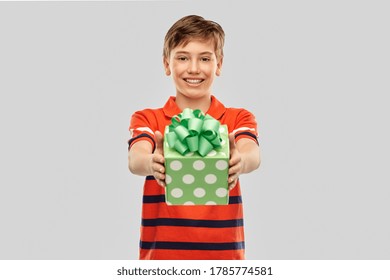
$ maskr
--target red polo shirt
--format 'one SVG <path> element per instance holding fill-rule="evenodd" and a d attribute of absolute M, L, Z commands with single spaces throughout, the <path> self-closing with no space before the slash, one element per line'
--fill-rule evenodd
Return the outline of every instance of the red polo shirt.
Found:
<path fill-rule="evenodd" d="M 245 245 L 244 241 L 243 212 L 240 186 L 239 182 L 229 194 L 229 205 L 203 206 L 168 206 L 165 202 L 165 189 L 158 185 L 153 176 L 147 176 L 144 182 L 140 248 L 140 259 L 244 259 L 244 253 Z M 155 147 L 154 131 L 158 130 L 163 133 L 166 125 L 169 125 L 173 116 L 179 114 L 181 111 L 175 102 L 175 97 L 170 97 L 163 108 L 138 111 L 133 114 L 130 125 L 131 138 L 129 142 L 129 148 L 138 141 L 149 141 Z M 230 133 L 234 133 L 236 141 L 242 138 L 248 138 L 257 142 L 257 124 L 254 116 L 246 110 L 241 108 L 227 108 L 213 96 L 211 96 L 211 105 L 207 113 L 227 126 Z"/>

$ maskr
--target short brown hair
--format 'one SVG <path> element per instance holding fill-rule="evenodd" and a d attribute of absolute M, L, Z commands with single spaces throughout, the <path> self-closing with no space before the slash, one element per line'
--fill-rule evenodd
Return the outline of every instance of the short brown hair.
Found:
<path fill-rule="evenodd" d="M 190 15 L 182 18 L 175 22 L 172 26 L 168 31 L 165 37 L 164 43 L 163 56 L 168 59 L 171 51 L 171 50 L 180 45 L 183 44 L 184 46 L 188 44 L 190 40 L 195 39 L 207 40 L 211 40 L 214 42 L 216 54 L 217 58 L 223 57 L 223 48 L 224 44 L 225 34 L 221 26 L 217 23 L 213 21 L 209 20 L 205 20 L 203 17 L 195 15 Z"/>

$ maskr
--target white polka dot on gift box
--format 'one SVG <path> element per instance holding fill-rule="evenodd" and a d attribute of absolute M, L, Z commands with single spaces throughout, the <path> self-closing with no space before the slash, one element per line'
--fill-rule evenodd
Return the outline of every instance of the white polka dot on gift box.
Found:
<path fill-rule="evenodd" d="M 206 194 L 206 190 L 203 188 L 200 187 L 196 188 L 193 192 L 194 196 L 200 198 L 205 196 Z"/>
<path fill-rule="evenodd" d="M 208 184 L 214 184 L 217 180 L 217 176 L 213 174 L 208 174 L 204 177 L 204 181 Z"/>
<path fill-rule="evenodd" d="M 223 160 L 218 160 L 216 163 L 216 167 L 218 170 L 222 170 L 227 169 L 228 165 L 227 161 Z"/>
<path fill-rule="evenodd" d="M 204 161 L 202 160 L 196 160 L 195 162 L 194 160 L 193 167 L 194 169 L 198 171 L 200 171 L 204 169 L 205 167 L 206 166 Z"/>
<path fill-rule="evenodd" d="M 171 193 L 172 197 L 177 198 L 179 198 L 183 196 L 183 190 L 180 188 L 175 188 L 171 190 Z"/>
<path fill-rule="evenodd" d="M 172 170 L 177 171 L 181 170 L 182 166 L 182 162 L 178 160 L 175 160 L 171 162 L 170 166 Z"/>

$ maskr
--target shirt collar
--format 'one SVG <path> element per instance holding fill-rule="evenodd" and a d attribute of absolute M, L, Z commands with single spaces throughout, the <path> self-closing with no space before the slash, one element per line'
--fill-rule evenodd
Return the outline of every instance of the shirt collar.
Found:
<path fill-rule="evenodd" d="M 211 104 L 208 111 L 206 113 L 218 120 L 222 117 L 226 110 L 226 108 L 216 97 L 212 95 L 211 98 Z M 170 96 L 170 97 L 163 107 L 164 114 L 168 117 L 171 118 L 176 115 L 180 113 L 181 113 L 182 110 L 178 107 L 175 101 L 176 97 L 172 96 Z"/>

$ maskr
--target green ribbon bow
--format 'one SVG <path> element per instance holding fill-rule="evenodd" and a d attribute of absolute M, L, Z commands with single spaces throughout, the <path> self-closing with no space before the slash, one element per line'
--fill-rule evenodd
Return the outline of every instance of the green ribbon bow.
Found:
<path fill-rule="evenodd" d="M 200 109 L 194 110 L 187 108 L 177 115 L 171 118 L 172 123 L 169 126 L 169 131 L 166 135 L 168 144 L 170 148 L 174 148 L 178 152 L 183 155 L 189 152 L 198 152 L 203 157 L 215 148 L 221 147 L 221 139 L 219 131 L 220 123 L 215 119 L 209 115 L 204 115 Z"/>

